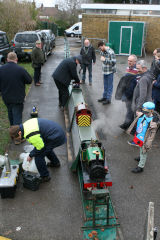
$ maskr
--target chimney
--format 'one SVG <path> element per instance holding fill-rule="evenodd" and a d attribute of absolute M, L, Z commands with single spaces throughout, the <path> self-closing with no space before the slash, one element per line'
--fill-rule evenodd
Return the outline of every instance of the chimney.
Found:
<path fill-rule="evenodd" d="M 42 11 L 43 9 L 43 4 L 42 2 L 40 9 L 41 8 Z"/>
<path fill-rule="evenodd" d="M 58 11 L 58 4 L 55 4 L 55 7 Z"/>

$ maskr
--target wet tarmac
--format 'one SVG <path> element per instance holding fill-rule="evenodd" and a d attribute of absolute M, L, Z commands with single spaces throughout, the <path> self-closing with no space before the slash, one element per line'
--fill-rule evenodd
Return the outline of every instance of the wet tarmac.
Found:
<path fill-rule="evenodd" d="M 146 165 L 143 173 L 136 175 L 130 172 L 138 164 L 134 161 L 134 157 L 138 156 L 139 150 L 127 144 L 127 141 L 131 139 L 126 133 L 119 128 L 124 119 L 126 110 L 125 104 L 114 99 L 114 94 L 110 105 L 104 106 L 96 100 L 102 96 L 103 84 L 100 57 L 97 52 L 97 61 L 93 68 L 93 84 L 89 87 L 87 75 L 86 83 L 82 87 L 86 101 L 91 109 L 93 114 L 94 125 L 103 144 L 106 150 L 106 155 L 111 173 L 113 185 L 110 189 L 112 200 L 118 216 L 123 237 L 120 239 L 131 240 L 142 240 L 145 233 L 148 205 L 151 200 L 155 205 L 155 225 L 160 228 L 159 214 L 160 210 L 160 203 L 159 199 L 160 193 L 159 175 L 160 163 L 159 158 L 160 148 L 159 144 L 160 140 L 160 130 L 157 135 L 153 147 L 149 153 Z M 81 225 L 83 225 L 82 208 L 78 179 L 77 175 L 72 173 L 69 169 L 67 163 L 67 155 L 66 144 L 56 149 L 56 152 L 62 164 L 61 168 L 57 169 L 50 169 L 52 180 L 48 183 L 41 184 L 39 190 L 34 192 L 23 188 L 21 176 L 17 189 L 15 199 L 0 199 L 0 235 L 16 240 L 78 240 L 82 239 Z M 63 113 L 58 107 L 58 92 L 51 75 L 59 63 L 64 57 L 64 38 L 57 39 L 55 51 L 48 59 L 42 69 L 42 80 L 43 84 L 39 87 L 32 86 L 25 103 L 23 119 L 24 121 L 30 118 L 30 113 L 34 104 L 38 107 L 39 117 L 50 119 L 56 121 L 62 125 L 65 130 Z M 114 77 L 114 92 L 120 78 L 123 74 L 127 65 L 127 56 L 117 56 L 117 72 Z M 78 55 L 80 48 L 80 40 L 69 38 L 70 48 L 70 55 Z M 20 146 L 10 145 L 10 158 L 16 158 L 23 150 L 25 143 Z M 152 59 L 151 55 L 146 57 L 149 67 Z"/>

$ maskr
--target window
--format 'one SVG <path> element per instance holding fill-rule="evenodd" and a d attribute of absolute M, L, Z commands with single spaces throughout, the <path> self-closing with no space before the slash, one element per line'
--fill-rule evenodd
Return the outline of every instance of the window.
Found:
<path fill-rule="evenodd" d="M 77 26 L 72 30 L 79 30 L 79 26 Z"/>
<path fill-rule="evenodd" d="M 4 35 L 0 35 L 0 46 L 4 45 Z"/>
<path fill-rule="evenodd" d="M 133 14 L 138 15 L 147 15 L 148 13 L 148 11 L 142 10 L 133 10 Z"/>
<path fill-rule="evenodd" d="M 21 43 L 25 42 L 30 43 L 34 43 L 38 40 L 38 36 L 35 34 L 17 34 L 15 40 L 17 42 Z"/>

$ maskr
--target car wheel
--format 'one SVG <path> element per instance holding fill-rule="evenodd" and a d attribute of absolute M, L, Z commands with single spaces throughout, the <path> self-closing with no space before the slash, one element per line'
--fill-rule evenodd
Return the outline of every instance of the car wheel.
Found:
<path fill-rule="evenodd" d="M 71 37 L 74 37 L 76 35 L 73 33 L 71 33 Z"/>

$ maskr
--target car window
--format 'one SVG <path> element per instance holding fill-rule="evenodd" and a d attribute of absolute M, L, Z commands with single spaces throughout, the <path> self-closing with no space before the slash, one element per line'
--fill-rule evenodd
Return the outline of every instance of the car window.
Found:
<path fill-rule="evenodd" d="M 79 26 L 77 26 L 72 30 L 79 30 Z"/>
<path fill-rule="evenodd" d="M 17 42 L 22 43 L 26 42 L 30 43 L 34 43 L 38 40 L 38 36 L 35 34 L 17 34 L 15 40 Z"/>
<path fill-rule="evenodd" d="M 2 46 L 7 43 L 7 39 L 4 34 L 0 34 L 0 46 Z"/>

